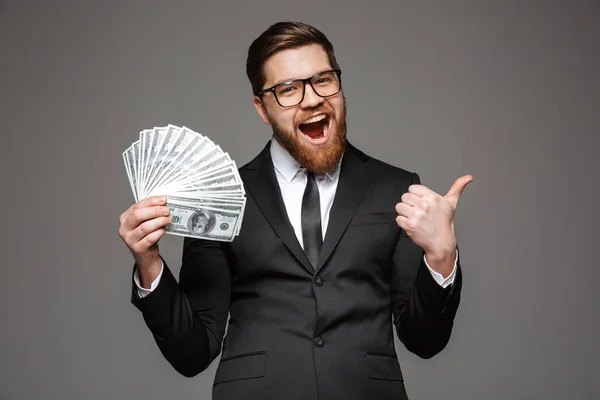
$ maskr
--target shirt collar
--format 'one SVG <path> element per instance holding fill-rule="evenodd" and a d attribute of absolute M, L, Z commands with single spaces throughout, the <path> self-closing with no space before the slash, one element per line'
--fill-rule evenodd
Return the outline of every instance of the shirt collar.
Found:
<path fill-rule="evenodd" d="M 275 169 L 283 176 L 286 181 L 291 182 L 301 168 L 301 166 L 277 140 L 273 135 L 271 142 L 270 151 Z M 337 164 L 329 171 L 324 174 L 333 182 L 338 176 L 340 171 L 341 161 L 341 157 Z"/>

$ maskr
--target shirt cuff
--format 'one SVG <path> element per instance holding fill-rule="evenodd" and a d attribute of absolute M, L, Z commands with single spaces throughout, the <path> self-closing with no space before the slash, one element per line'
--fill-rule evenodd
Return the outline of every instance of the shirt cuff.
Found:
<path fill-rule="evenodd" d="M 134 280 L 137 287 L 137 292 L 140 298 L 142 298 L 146 296 L 152 292 L 157 287 L 163 272 L 164 264 L 162 260 L 161 261 L 161 269 L 158 275 L 155 280 L 151 283 L 151 285 L 150 289 L 148 289 L 141 287 L 141 285 L 139 277 L 139 272 L 137 268 L 135 269 L 134 276 Z"/>
<path fill-rule="evenodd" d="M 424 261 L 433 277 L 439 285 L 446 288 L 451 285 L 454 281 L 456 274 L 457 265 L 458 257 L 458 250 L 457 248 L 453 270 L 451 274 L 445 279 L 444 279 L 442 275 L 432 269 L 428 264 L 425 257 L 424 255 Z"/>

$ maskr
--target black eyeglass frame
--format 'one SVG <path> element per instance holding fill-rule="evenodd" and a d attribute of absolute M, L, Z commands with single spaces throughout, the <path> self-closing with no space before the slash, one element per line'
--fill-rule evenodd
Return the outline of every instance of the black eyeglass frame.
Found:
<path fill-rule="evenodd" d="M 304 99 L 306 91 L 306 82 L 308 82 L 315 94 L 316 94 L 320 97 L 325 98 L 333 96 L 337 94 L 341 91 L 342 87 L 341 75 L 342 71 L 339 69 L 333 69 L 331 70 L 323 71 L 312 76 L 307 78 L 301 79 L 295 79 L 282 82 L 274 86 L 261 90 L 255 96 L 262 97 L 265 93 L 272 92 L 274 97 L 279 105 L 284 108 L 294 107 L 301 103 Z M 288 85 L 294 82 L 302 82 L 302 97 L 299 102 L 293 105 L 287 106 L 282 105 L 277 96 L 275 90 L 278 87 L 282 85 Z M 320 95 L 314 87 L 312 83 L 313 79 L 319 76 L 331 72 L 335 72 L 337 75 L 339 83 L 339 89 L 334 93 L 330 95 L 326 96 Z"/>

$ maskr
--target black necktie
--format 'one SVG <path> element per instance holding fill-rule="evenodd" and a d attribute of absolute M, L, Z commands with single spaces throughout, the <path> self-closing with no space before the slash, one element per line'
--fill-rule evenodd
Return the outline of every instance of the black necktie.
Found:
<path fill-rule="evenodd" d="M 312 265 L 316 268 L 322 244 L 321 218 L 319 193 L 313 172 L 307 172 L 307 183 L 303 197 L 302 206 L 302 230 L 304 249 Z"/>

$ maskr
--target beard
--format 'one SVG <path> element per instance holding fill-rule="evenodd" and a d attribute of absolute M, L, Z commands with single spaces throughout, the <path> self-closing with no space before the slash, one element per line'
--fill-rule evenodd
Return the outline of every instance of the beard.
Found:
<path fill-rule="evenodd" d="M 307 109 L 296 117 L 291 128 L 282 126 L 273 118 L 267 113 L 268 118 L 271 124 L 274 136 L 278 141 L 301 166 L 314 173 L 324 173 L 332 170 L 336 165 L 345 151 L 346 145 L 346 99 L 344 95 L 342 109 L 339 115 L 336 115 L 333 109 L 323 104 L 318 107 Z M 317 146 L 312 146 L 301 139 L 296 133 L 299 128 L 300 123 L 316 113 L 322 113 L 326 115 L 331 124 L 331 132 L 329 132 L 329 140 L 325 144 Z"/>

